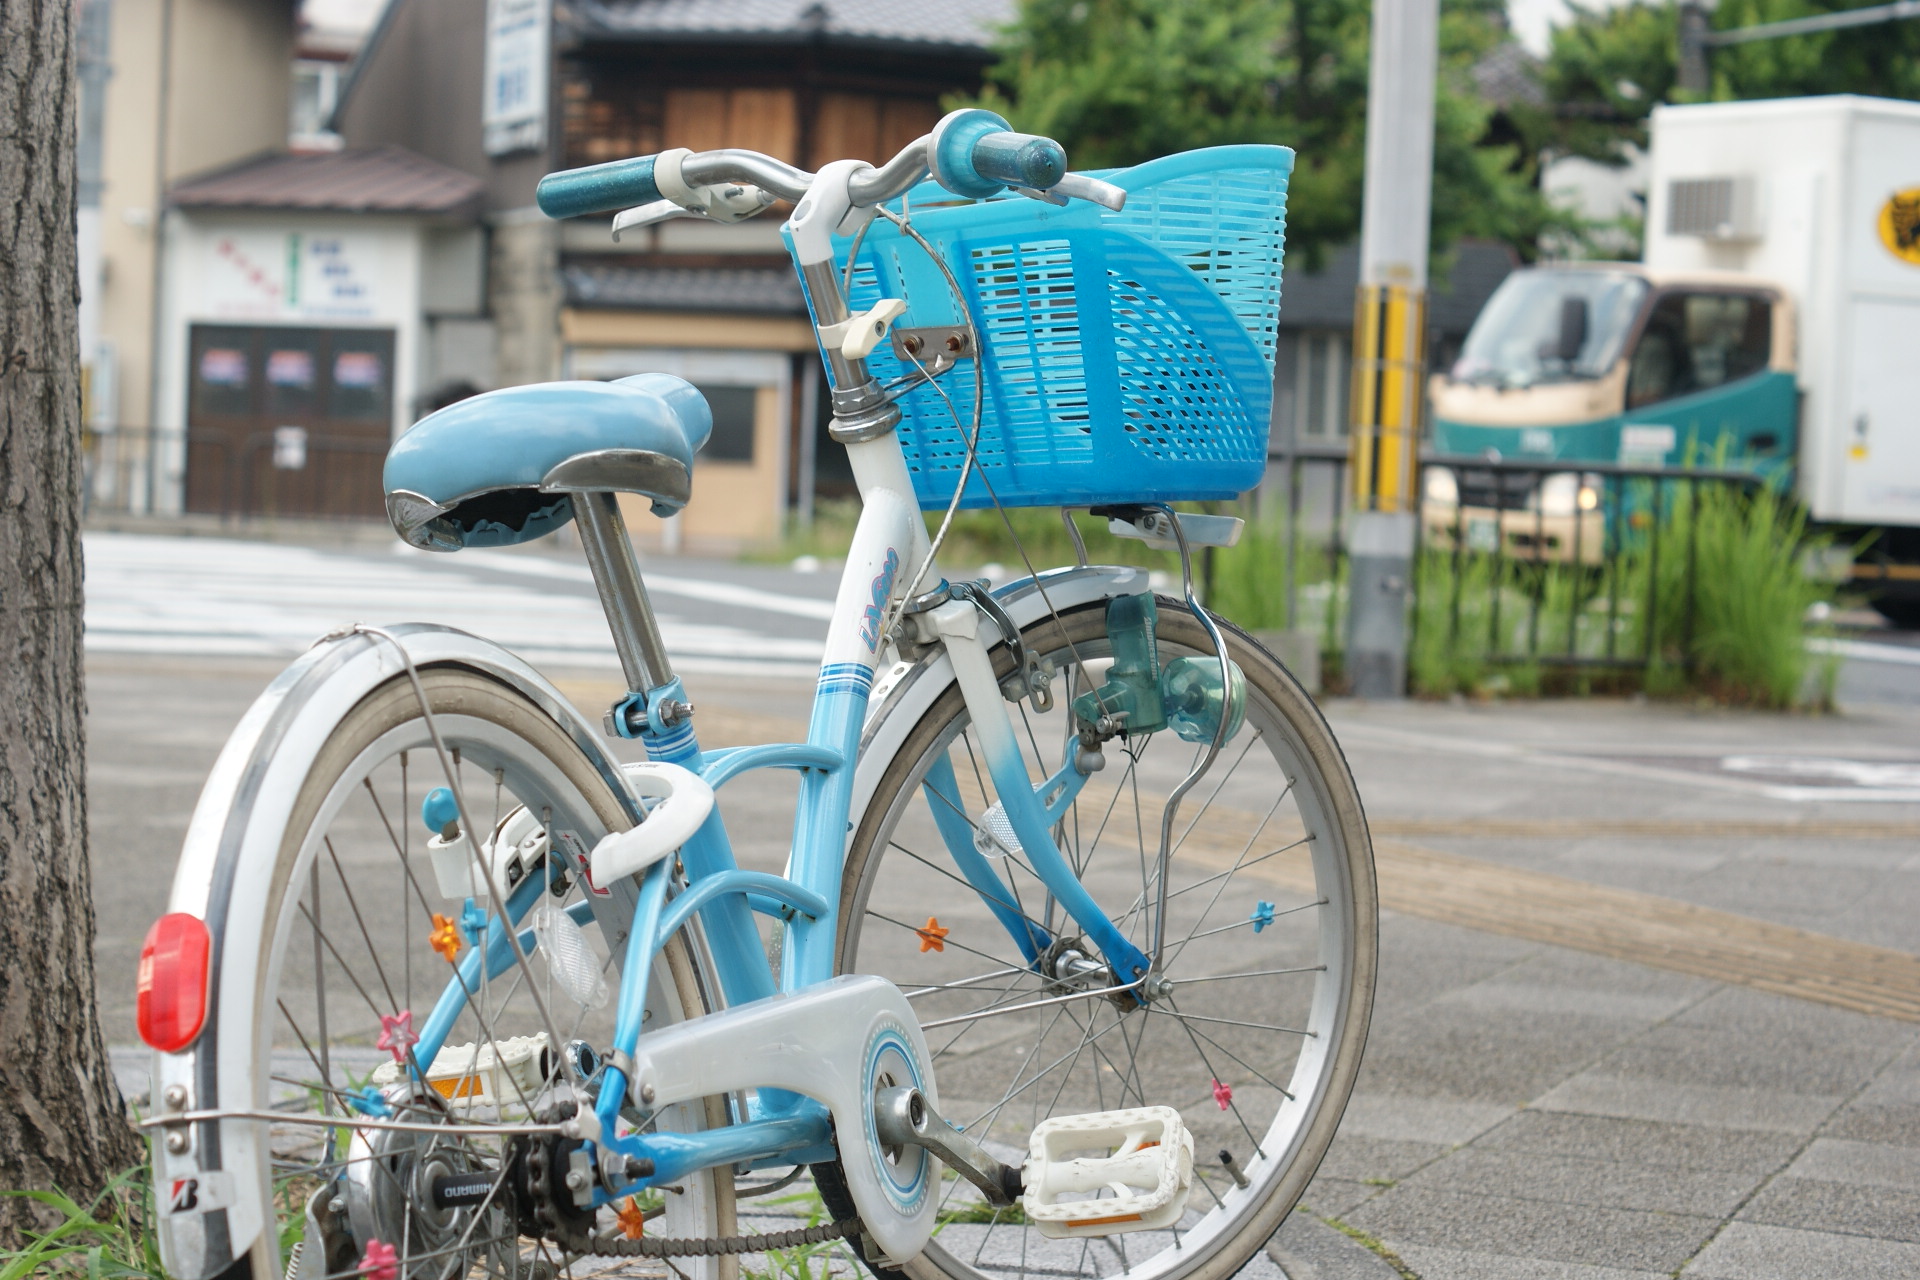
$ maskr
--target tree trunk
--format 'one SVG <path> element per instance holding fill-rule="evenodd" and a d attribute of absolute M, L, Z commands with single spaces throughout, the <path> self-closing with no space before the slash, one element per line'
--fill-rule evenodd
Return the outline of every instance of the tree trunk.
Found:
<path fill-rule="evenodd" d="M 94 924 L 87 847 L 82 630 L 82 567 L 77 524 L 81 477 L 75 201 L 76 106 L 70 0 L 0 1 L 0 1189 L 56 1187 L 83 1198 L 141 1158 L 140 1144 L 128 1126 L 98 1024 L 93 967 Z M 0 1244 L 34 1221 L 29 1201 L 0 1199 Z"/>

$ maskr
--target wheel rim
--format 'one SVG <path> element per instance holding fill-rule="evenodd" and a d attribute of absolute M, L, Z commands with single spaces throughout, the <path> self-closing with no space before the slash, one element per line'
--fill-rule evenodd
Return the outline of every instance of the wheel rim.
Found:
<path fill-rule="evenodd" d="M 1236 653 L 1251 678 L 1246 723 L 1179 810 L 1169 884 L 1167 996 L 1141 1011 L 1102 997 L 1001 1016 L 971 1016 L 1068 992 L 1030 972 L 1009 934 L 959 876 L 937 834 L 920 781 L 942 750 L 951 760 L 973 831 L 993 790 L 963 711 L 937 731 L 919 730 L 856 838 L 844 908 L 843 970 L 887 973 L 911 998 L 928 1030 L 943 1114 L 1017 1163 L 1029 1128 L 1046 1116 L 1159 1103 L 1178 1107 L 1196 1139 L 1196 1190 L 1177 1229 L 1097 1240 L 1045 1240 L 1009 1212 L 994 1213 L 967 1187 L 950 1182 L 942 1229 L 915 1270 L 1003 1278 L 1035 1271 L 1184 1277 L 1237 1267 L 1298 1197 L 1344 1104 L 1371 997 L 1372 909 L 1370 862 L 1345 766 L 1305 741 L 1298 722 L 1325 729 L 1296 689 L 1289 706 L 1276 663 Z M 1199 750 L 1163 731 L 1127 752 L 1118 738 L 1055 834 L 1085 882 L 1136 946 L 1147 949 L 1161 805 Z M 1098 666 L 1109 651 L 1098 612 L 1068 619 L 1067 645 L 1053 632 L 1056 710 L 1043 717 L 1022 705 L 1014 723 L 1036 780 L 1059 765 L 1066 736 L 1066 692 L 1082 692 L 1075 655 Z M 1078 935 L 1017 852 L 995 859 L 1020 914 L 1058 939 Z M 1161 659 L 1210 652 L 1196 622 L 1162 603 Z M 1251 1185 L 1244 1191 L 1216 1156 L 1224 1148 Z M 929 720 L 959 709 L 952 693 Z"/>
<path fill-rule="evenodd" d="M 525 1276 L 556 1271 L 563 1261 L 554 1246 L 519 1239 L 506 1170 L 511 1134 L 462 1134 L 462 1128 L 524 1124 L 567 1076 L 560 1047 L 576 1038 L 601 1047 L 610 1042 L 614 1002 L 585 1006 L 568 994 L 566 976 L 547 963 L 531 926 L 542 907 L 522 917 L 528 963 L 477 978 L 437 1061 L 419 1061 L 434 1091 L 410 1082 L 391 1048 L 423 1030 L 458 961 L 471 961 L 476 935 L 461 927 L 466 900 L 442 894 L 419 809 L 427 790 L 447 783 L 411 686 L 402 680 L 368 695 L 323 748 L 294 807 L 277 870 L 277 927 L 269 932 L 255 1001 L 261 1105 L 286 1113 L 290 1122 L 273 1126 L 268 1156 L 283 1245 L 304 1230 L 302 1207 L 318 1189 L 339 1188 L 333 1207 L 352 1240 L 322 1232 L 331 1255 L 350 1245 L 349 1271 L 366 1260 L 371 1241 L 392 1249 L 396 1276 L 425 1280 L 465 1274 Z M 485 842 L 522 806 L 538 817 L 523 821 L 565 849 L 589 849 L 622 814 L 606 784 L 560 730 L 517 695 L 465 673 L 427 671 L 421 674 L 466 805 Z M 668 1207 L 661 1234 L 715 1235 L 731 1199 L 713 1178 L 696 1178 Z M 649 985 L 649 1027 L 676 1020 L 700 1002 L 698 983 L 677 943 Z M 421 1202 L 436 1175 L 492 1174 L 484 1203 L 459 1211 Z M 592 966 L 612 986 L 619 981 L 612 957 L 590 916 L 582 933 Z M 594 902 L 577 871 L 561 893 L 540 895 L 558 911 Z M 378 1119 L 434 1124 L 434 1133 L 404 1135 L 372 1127 Z M 704 1127 L 696 1103 L 663 1118 L 665 1128 Z M 294 1123 L 318 1116 L 341 1121 L 333 1130 Z M 448 1073 L 465 1046 L 467 1068 Z M 490 910 L 484 891 L 472 905 Z"/>

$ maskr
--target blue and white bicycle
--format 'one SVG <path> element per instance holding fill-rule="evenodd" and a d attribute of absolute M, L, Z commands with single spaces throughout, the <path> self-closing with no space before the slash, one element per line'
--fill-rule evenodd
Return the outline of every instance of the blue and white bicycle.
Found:
<path fill-rule="evenodd" d="M 1232 540 L 1238 521 L 1174 512 L 1172 501 L 1230 498 L 1255 484 L 1264 461 L 1289 151 L 1255 146 L 1203 150 L 1096 177 L 1068 173 L 1060 147 L 969 109 L 880 167 L 844 160 L 810 174 L 751 151 L 675 152 L 549 176 L 539 198 L 554 217 L 618 210 L 616 230 L 673 215 L 737 221 L 780 200 L 832 383 L 833 435 L 847 445 L 864 503 L 835 606 L 806 742 L 702 750 L 694 708 L 662 645 L 616 495 L 641 494 L 662 515 L 686 505 L 710 415 L 695 389 L 666 375 L 509 388 L 444 408 L 400 437 L 386 465 L 389 513 L 408 543 L 435 551 L 523 542 L 575 521 L 632 691 L 605 714 L 605 732 L 644 744 L 645 763 L 620 765 L 595 726 L 527 664 L 483 638 L 428 625 L 351 626 L 323 639 L 264 692 L 221 754 L 194 816 L 167 909 L 143 953 L 139 1025 L 156 1052 L 153 1128 L 163 1256 L 180 1280 L 560 1274 L 585 1254 L 633 1254 L 697 1280 L 733 1280 L 740 1255 L 834 1240 L 876 1273 L 973 1280 L 1048 1275 L 1220 1280 L 1240 1268 L 1293 1207 L 1331 1141 L 1360 1062 L 1375 980 L 1376 896 L 1363 810 L 1341 753 L 1315 706 L 1269 652 L 1194 600 L 1190 549 Z M 942 579 L 935 552 L 958 506 L 1090 508 L 1115 530 L 1178 553 L 1184 597 L 1154 596 L 1140 570 L 1079 561 L 994 588 Z M 798 775 L 790 856 L 780 873 L 738 865 L 717 798 L 747 770 Z M 816 1226 L 743 1231 L 760 1198 L 807 1177 L 825 1207 Z"/>

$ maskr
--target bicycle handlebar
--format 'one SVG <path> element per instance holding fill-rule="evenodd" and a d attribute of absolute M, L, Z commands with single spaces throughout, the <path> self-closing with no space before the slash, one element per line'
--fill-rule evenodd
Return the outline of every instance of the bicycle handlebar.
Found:
<path fill-rule="evenodd" d="M 1003 118 L 983 110 L 962 110 L 943 119 L 932 134 L 913 141 L 883 166 L 860 170 L 849 183 L 849 195 L 854 206 L 876 205 L 904 193 L 929 174 L 956 195 L 982 199 L 1012 185 L 1045 192 L 1066 177 L 1066 157 L 1061 145 L 1048 138 L 1014 133 Z M 544 214 L 557 219 L 620 211 L 664 199 L 655 179 L 655 156 L 643 156 L 548 174 L 539 182 L 535 199 Z M 805 195 L 816 175 L 761 153 L 739 149 L 722 149 L 686 156 L 680 173 L 687 184 L 750 183 L 783 198 L 797 201 Z"/>

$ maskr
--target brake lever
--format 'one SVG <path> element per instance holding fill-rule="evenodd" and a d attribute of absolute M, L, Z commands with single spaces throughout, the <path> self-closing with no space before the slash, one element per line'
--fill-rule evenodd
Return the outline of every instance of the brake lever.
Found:
<path fill-rule="evenodd" d="M 1123 211 L 1128 196 L 1125 189 L 1083 174 L 1067 173 L 1050 189 L 1051 193 L 1062 197 L 1087 200 L 1115 212 Z"/>
<path fill-rule="evenodd" d="M 611 232 L 614 242 L 620 242 L 621 232 L 682 216 L 698 216 L 673 201 L 663 199 L 622 211 L 616 214 L 612 222 Z"/>

